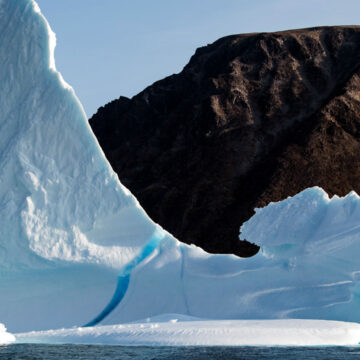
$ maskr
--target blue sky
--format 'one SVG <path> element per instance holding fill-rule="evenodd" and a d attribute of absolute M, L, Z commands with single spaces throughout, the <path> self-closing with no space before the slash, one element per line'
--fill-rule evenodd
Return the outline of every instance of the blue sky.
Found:
<path fill-rule="evenodd" d="M 57 46 L 55 54 L 57 68 L 62 72 L 64 79 L 73 86 L 89 117 L 101 106 L 121 95 L 131 97 L 152 83 L 168 75 L 181 71 L 197 47 L 206 45 L 223 36 L 238 33 L 272 31 L 323 25 L 360 24 L 360 0 L 188 0 L 36 0 L 57 36 Z"/>

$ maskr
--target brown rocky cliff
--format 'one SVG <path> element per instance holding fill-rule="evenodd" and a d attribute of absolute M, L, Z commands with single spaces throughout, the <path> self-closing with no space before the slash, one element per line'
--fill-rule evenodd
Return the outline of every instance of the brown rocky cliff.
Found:
<path fill-rule="evenodd" d="M 197 50 L 182 72 L 157 82 L 131 99 L 121 97 L 103 107 L 90 119 L 90 123 L 106 155 L 123 184 L 131 190 L 154 221 L 160 224 L 182 241 L 197 244 L 209 252 L 226 253 L 248 256 L 257 251 L 255 246 L 238 240 L 239 229 L 242 223 L 251 217 L 254 208 L 283 199 L 308 187 L 319 185 L 331 194 L 344 195 L 353 189 L 360 193 L 360 27 L 325 27 L 279 32 L 228 36 Z"/>

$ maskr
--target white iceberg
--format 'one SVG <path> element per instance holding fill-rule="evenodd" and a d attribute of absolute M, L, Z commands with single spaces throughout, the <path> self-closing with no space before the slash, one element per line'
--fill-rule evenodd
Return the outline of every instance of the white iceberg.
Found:
<path fill-rule="evenodd" d="M 360 321 L 359 280 L 360 264 L 357 260 L 360 248 L 360 199 L 354 192 L 343 198 L 334 197 L 330 199 L 324 191 L 318 188 L 309 189 L 292 198 L 257 210 L 256 215 L 242 227 L 242 237 L 261 246 L 261 251 L 251 259 L 241 259 L 231 255 L 211 255 L 196 247 L 182 244 L 150 220 L 135 198 L 121 184 L 106 160 L 88 124 L 82 108 L 71 87 L 67 85 L 56 70 L 54 56 L 55 36 L 33 0 L 0 0 L 0 47 L 2 95 L 0 99 L 0 317 L 13 333 L 86 325 L 127 323 L 165 313 L 175 313 L 214 320 L 237 319 L 282 319 L 291 318 Z M 258 323 L 214 322 L 222 330 L 226 324 L 242 331 L 240 325 L 251 326 Z M 121 329 L 104 327 L 97 329 L 70 330 L 85 333 Z M 258 326 L 285 325 L 289 322 L 267 323 Z"/>
<path fill-rule="evenodd" d="M 6 345 L 15 342 L 15 336 L 7 332 L 7 330 L 5 326 L 4 325 L 0 323 L 0 345 Z"/>
<path fill-rule="evenodd" d="M 101 311 L 111 297 L 117 281 L 117 270 L 133 259 L 150 239 L 173 238 L 151 221 L 128 190 L 124 188 L 106 160 L 90 128 L 81 105 L 70 87 L 56 70 L 54 58 L 55 36 L 33 0 L 1 0 L 0 5 L 0 25 L 1 43 L 0 50 L 2 95 L 0 99 L 0 224 L 0 318 L 13 330 L 25 330 L 85 324 Z"/>
<path fill-rule="evenodd" d="M 343 198 L 335 197 L 330 199 L 321 188 L 310 188 L 293 197 L 257 210 L 255 215 L 242 227 L 242 236 L 251 241 L 261 245 L 261 251 L 254 257 L 247 259 L 240 259 L 234 256 L 222 255 L 210 255 L 198 248 L 163 240 L 150 256 L 133 270 L 128 289 L 122 301 L 102 324 L 131 321 L 136 318 L 142 318 L 163 313 L 181 313 L 204 318 L 219 319 L 273 319 L 294 318 L 351 321 L 360 321 L 359 275 L 360 265 L 358 258 L 360 251 L 360 199 L 354 192 Z"/>

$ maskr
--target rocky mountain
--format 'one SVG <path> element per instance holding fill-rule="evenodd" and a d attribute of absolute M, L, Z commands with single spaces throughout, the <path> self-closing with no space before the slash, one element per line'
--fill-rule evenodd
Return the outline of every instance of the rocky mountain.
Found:
<path fill-rule="evenodd" d="M 226 36 L 207 46 L 197 49 L 183 71 L 155 83 L 131 99 L 121 97 L 103 107 L 90 119 L 90 123 L 107 157 L 124 185 L 131 190 L 151 217 L 183 242 L 197 244 L 209 252 L 232 253 L 242 256 L 250 256 L 258 250 L 256 246 L 238 239 L 240 225 L 252 216 L 255 207 L 261 207 L 273 201 L 279 201 L 308 187 L 319 185 L 330 194 L 346 195 L 350 190 L 360 191 L 360 27 L 339 27 L 312 28 L 272 33 L 260 33 Z"/>

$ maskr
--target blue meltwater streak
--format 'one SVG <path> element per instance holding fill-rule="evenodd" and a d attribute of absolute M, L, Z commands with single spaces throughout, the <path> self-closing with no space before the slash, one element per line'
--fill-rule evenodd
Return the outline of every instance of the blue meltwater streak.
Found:
<path fill-rule="evenodd" d="M 140 253 L 131 261 L 120 270 L 118 277 L 117 287 L 111 300 L 102 312 L 91 321 L 83 326 L 86 327 L 95 326 L 111 313 L 119 304 L 125 295 L 129 285 L 131 272 L 134 268 L 151 254 L 157 247 L 160 242 L 164 237 L 165 233 L 162 229 L 157 227 L 150 239 L 142 249 Z"/>

